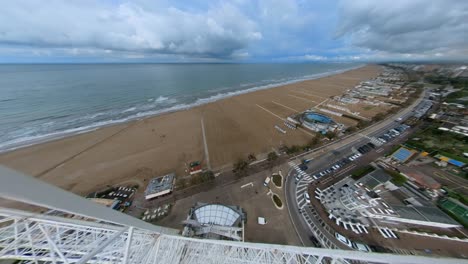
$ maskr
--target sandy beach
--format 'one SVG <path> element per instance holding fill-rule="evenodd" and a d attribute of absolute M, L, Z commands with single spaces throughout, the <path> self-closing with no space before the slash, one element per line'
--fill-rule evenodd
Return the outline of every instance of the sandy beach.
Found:
<path fill-rule="evenodd" d="M 302 144 L 311 139 L 313 133 L 302 130 L 287 130 L 286 134 L 279 133 L 273 126 L 283 124 L 283 119 L 290 115 L 316 106 L 333 96 L 353 87 L 361 81 L 376 77 L 382 69 L 378 66 L 370 65 L 340 74 L 235 96 L 189 109 L 99 129 L 94 131 L 20 149 L 0 155 L 0 163 L 9 167 L 26 173 L 81 195 L 118 183 L 142 183 L 151 177 L 171 172 L 185 176 L 186 163 L 197 160 L 202 161 L 204 166 L 217 170 L 227 167 L 238 158 L 245 158 L 250 153 L 259 154 L 268 152 L 281 145 Z M 342 117 L 332 117 L 337 121 L 352 126 L 355 121 Z"/>

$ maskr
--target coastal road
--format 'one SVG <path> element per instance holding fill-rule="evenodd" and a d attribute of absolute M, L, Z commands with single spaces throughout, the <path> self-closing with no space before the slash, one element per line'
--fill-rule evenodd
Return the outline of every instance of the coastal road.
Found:
<path fill-rule="evenodd" d="M 307 192 L 309 184 L 313 181 L 310 175 L 328 168 L 337 161 L 352 154 L 354 149 L 368 142 L 375 141 L 374 137 L 379 136 L 388 130 L 400 124 L 394 121 L 396 118 L 401 117 L 405 119 L 411 115 L 413 110 L 418 107 L 421 102 L 425 100 L 426 94 L 423 93 L 413 104 L 399 112 L 390 118 L 386 119 L 363 130 L 319 148 L 313 150 L 307 153 L 296 156 L 290 162 L 291 169 L 288 172 L 285 183 L 285 191 L 286 203 L 293 226 L 303 245 L 308 246 L 314 246 L 314 237 L 323 246 L 329 248 L 338 248 L 349 249 L 335 239 L 334 232 L 319 216 L 312 206 L 307 205 L 304 198 L 304 193 Z M 300 164 L 300 159 L 314 159 L 307 165 L 309 169 L 305 172 L 300 172 L 296 164 Z M 349 171 L 356 168 L 358 164 L 352 163 L 338 170 L 335 174 L 341 176 Z M 384 152 L 377 148 L 374 152 L 375 157 L 369 157 L 365 159 L 378 157 Z M 296 184 L 294 179 L 297 174 L 301 174 L 301 180 Z M 358 162 L 365 162 L 362 158 Z"/>

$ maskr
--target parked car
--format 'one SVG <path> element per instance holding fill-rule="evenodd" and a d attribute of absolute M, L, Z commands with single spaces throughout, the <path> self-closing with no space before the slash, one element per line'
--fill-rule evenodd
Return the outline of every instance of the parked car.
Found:
<path fill-rule="evenodd" d="M 310 197 L 307 191 L 305 192 L 304 193 L 304 198 L 306 202 L 306 203 L 310 204 Z"/>
<path fill-rule="evenodd" d="M 368 245 L 362 243 L 356 242 L 352 242 L 352 248 L 353 248 L 359 251 L 366 252 L 372 252 L 372 251 Z"/>
<path fill-rule="evenodd" d="M 386 140 L 382 137 L 378 137 L 380 138 L 376 138 L 381 142 L 385 144 L 386 142 L 387 144 L 387 140 Z"/>
<path fill-rule="evenodd" d="M 353 247 L 353 246 L 350 240 L 342 235 L 336 232 L 335 234 L 335 238 L 342 243 L 347 246 L 351 248 Z"/>
<path fill-rule="evenodd" d="M 300 170 L 305 171 L 309 168 L 304 164 L 300 164 L 299 167 Z"/>

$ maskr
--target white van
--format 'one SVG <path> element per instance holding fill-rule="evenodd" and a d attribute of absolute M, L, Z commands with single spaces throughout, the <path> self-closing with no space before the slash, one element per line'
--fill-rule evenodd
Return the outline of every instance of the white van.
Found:
<path fill-rule="evenodd" d="M 267 177 L 264 182 L 264 186 L 267 187 L 268 187 L 269 182 L 271 181 L 270 177 Z"/>

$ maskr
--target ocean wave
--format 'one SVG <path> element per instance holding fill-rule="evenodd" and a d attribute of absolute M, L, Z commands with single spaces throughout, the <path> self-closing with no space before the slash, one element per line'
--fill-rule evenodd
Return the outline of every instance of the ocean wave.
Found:
<path fill-rule="evenodd" d="M 158 115 L 192 108 L 198 106 L 238 95 L 299 82 L 323 77 L 340 73 L 362 67 L 365 65 L 358 65 L 358 66 L 317 74 L 307 75 L 297 78 L 287 78 L 272 80 L 267 80 L 268 84 L 254 86 L 250 88 L 209 95 L 208 97 L 196 99 L 194 102 L 190 103 L 175 104 L 178 99 L 163 96 L 147 99 L 147 103 L 142 104 L 123 109 L 117 109 L 91 114 L 64 122 L 71 127 L 75 124 L 92 122 L 89 124 L 38 135 L 33 135 L 39 131 L 27 133 L 21 133 L 20 137 L 0 143 L 0 152 L 8 151 L 42 142 L 65 137 L 65 136 L 87 132 L 103 127 L 107 126 Z M 52 121 L 42 125 L 51 126 L 56 122 Z M 124 114 L 129 114 L 123 117 L 117 118 L 115 117 Z M 154 109 L 161 106 L 168 106 L 164 108 Z M 242 84 L 246 86 L 239 85 L 242 87 L 248 87 L 248 84 Z"/>
<path fill-rule="evenodd" d="M 169 100 L 169 98 L 164 96 L 160 96 L 154 101 L 159 103 Z"/>
<path fill-rule="evenodd" d="M 123 110 L 122 113 L 124 113 L 131 112 L 136 110 L 136 107 L 130 107 L 130 108 Z"/>

